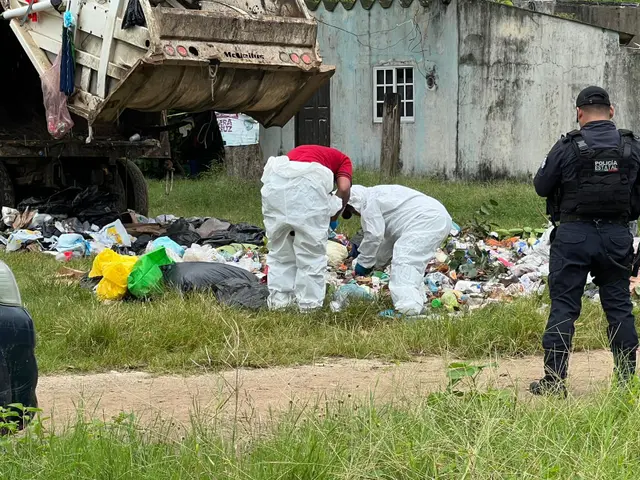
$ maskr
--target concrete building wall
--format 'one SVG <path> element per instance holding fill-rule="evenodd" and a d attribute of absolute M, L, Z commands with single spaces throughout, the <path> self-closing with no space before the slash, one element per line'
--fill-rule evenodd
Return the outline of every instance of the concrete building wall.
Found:
<path fill-rule="evenodd" d="M 574 102 L 579 90 L 593 83 L 608 88 L 617 111 L 616 120 L 621 128 L 635 129 L 640 113 L 640 101 L 635 88 L 640 82 L 640 56 L 619 45 L 619 35 L 613 31 L 534 12 L 480 0 L 453 0 L 448 6 L 437 0 L 424 7 L 416 0 L 406 9 L 396 0 L 390 8 L 384 9 L 376 2 L 371 10 L 365 10 L 357 3 L 349 12 L 339 5 L 330 13 L 321 5 L 314 14 L 319 20 L 319 40 L 325 63 L 336 65 L 337 71 L 331 82 L 331 144 L 350 155 L 357 167 L 378 168 L 382 125 L 373 123 L 373 67 L 385 65 L 413 65 L 416 73 L 416 121 L 402 124 L 401 157 L 403 172 L 464 178 L 526 177 L 535 172 L 553 144 L 562 134 L 576 128 Z M 271 128 L 261 135 L 262 148 L 266 156 L 284 153 L 294 146 L 295 130 L 293 121 L 283 129 Z M 425 76 L 434 71 L 437 84 L 435 91 L 427 89 Z"/>
<path fill-rule="evenodd" d="M 638 4 L 617 5 L 613 4 L 605 5 L 598 5 L 569 1 L 558 1 L 555 5 L 553 13 L 570 15 L 576 20 L 605 28 L 624 32 L 640 36 L 640 8 Z"/>
<path fill-rule="evenodd" d="M 482 1 L 460 0 L 459 9 L 460 48 L 458 130 L 457 174 L 462 177 L 477 177 L 485 178 L 525 176 L 536 171 L 550 148 L 560 135 L 575 128 L 575 98 L 581 89 L 591 84 L 615 87 L 620 78 L 618 62 L 626 55 L 619 46 L 619 36 L 615 32 L 525 10 Z M 622 110 L 629 112 L 628 97 L 613 88 L 611 94 Z"/>
<path fill-rule="evenodd" d="M 452 171 L 456 153 L 457 37 L 455 6 L 446 6 L 439 2 L 431 2 L 431 6 L 425 8 L 416 0 L 407 9 L 396 0 L 389 9 L 383 9 L 377 1 L 370 10 L 365 10 L 358 2 L 350 12 L 338 5 L 333 12 L 326 11 L 322 5 L 312 14 L 319 20 L 318 38 L 324 62 L 338 67 L 331 81 L 331 145 L 349 154 L 357 167 L 375 168 L 379 167 L 382 125 L 373 121 L 373 67 L 389 65 L 409 65 L 414 67 L 415 91 L 415 123 L 402 123 L 401 158 L 404 173 L 434 174 Z M 264 154 L 274 154 L 274 145 L 280 143 L 280 129 L 268 129 L 263 144 Z M 284 151 L 294 146 L 295 132 L 292 120 L 283 133 Z M 427 89 L 426 76 L 435 73 L 437 87 L 433 90 Z"/>

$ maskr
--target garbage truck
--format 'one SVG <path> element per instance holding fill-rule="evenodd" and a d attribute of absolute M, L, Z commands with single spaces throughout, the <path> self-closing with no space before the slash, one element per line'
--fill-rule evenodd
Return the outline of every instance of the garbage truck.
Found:
<path fill-rule="evenodd" d="M 168 111 L 243 113 L 249 115 L 266 127 L 285 125 L 314 93 L 334 74 L 335 67 L 323 64 L 317 42 L 317 23 L 300 0 L 1 0 L 0 40 L 3 46 L 0 103 L 0 204 L 11 207 L 30 197 L 49 195 L 66 188 L 97 185 L 119 198 L 117 207 L 147 214 L 148 197 L 145 179 L 133 160 L 137 158 L 155 158 L 161 161 L 170 157 L 167 131 L 175 126 L 168 122 Z M 48 131 L 43 102 L 41 78 L 57 67 L 60 59 L 72 68 L 72 91 L 65 100 L 74 125 L 70 133 L 61 138 L 52 138 Z"/>

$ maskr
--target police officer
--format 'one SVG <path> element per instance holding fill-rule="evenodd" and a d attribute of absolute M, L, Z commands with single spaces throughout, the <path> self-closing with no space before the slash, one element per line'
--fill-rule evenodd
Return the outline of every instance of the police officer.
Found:
<path fill-rule="evenodd" d="M 640 197 L 637 182 L 640 165 L 640 143 L 631 131 L 617 129 L 612 120 L 614 112 L 607 92 L 602 88 L 591 86 L 580 92 L 576 100 L 577 117 L 581 130 L 570 132 L 555 144 L 537 172 L 534 183 L 537 194 L 547 199 L 547 208 L 560 223 L 551 242 L 549 285 L 551 301 L 551 311 L 543 338 L 545 376 L 530 385 L 530 392 L 537 395 L 554 394 L 566 395 L 565 381 L 575 322 L 580 314 L 582 297 L 587 276 L 591 272 L 599 289 L 601 303 L 608 321 L 608 336 L 615 363 L 615 371 L 619 380 L 623 382 L 635 374 L 638 342 L 629 290 L 630 272 L 633 256 L 633 241 L 629 228 L 629 222 L 638 218 Z"/>

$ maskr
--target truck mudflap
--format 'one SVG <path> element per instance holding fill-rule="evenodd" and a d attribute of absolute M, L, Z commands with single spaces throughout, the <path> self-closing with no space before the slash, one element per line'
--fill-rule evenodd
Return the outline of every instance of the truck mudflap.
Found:
<path fill-rule="evenodd" d="M 317 45 L 317 23 L 309 14 L 302 0 L 230 0 L 226 3 L 202 1 L 202 10 L 154 6 L 147 0 L 139 0 L 148 26 L 122 29 L 122 20 L 128 0 L 74 0 L 67 4 L 77 18 L 76 45 L 76 91 L 69 100 L 69 110 L 89 120 L 89 124 L 115 121 L 124 109 L 152 112 L 174 109 L 189 112 L 212 110 L 250 115 L 266 127 L 285 125 L 308 99 L 334 74 L 336 68 L 322 64 Z M 62 16 L 53 9 L 38 12 L 38 21 L 22 23 L 16 17 L 10 26 L 39 73 L 50 67 L 61 46 Z M 5 10 L 26 6 L 25 0 L 0 0 Z M 173 5 L 180 7 L 176 0 L 171 0 Z"/>

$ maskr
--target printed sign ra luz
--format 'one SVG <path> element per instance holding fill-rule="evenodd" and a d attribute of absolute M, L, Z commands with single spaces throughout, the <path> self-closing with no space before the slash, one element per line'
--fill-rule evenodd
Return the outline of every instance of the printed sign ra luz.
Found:
<path fill-rule="evenodd" d="M 246 115 L 242 114 L 225 114 L 216 112 L 216 115 L 219 127 L 225 146 L 240 146 L 253 145 L 259 143 L 259 125 L 257 121 Z"/>

